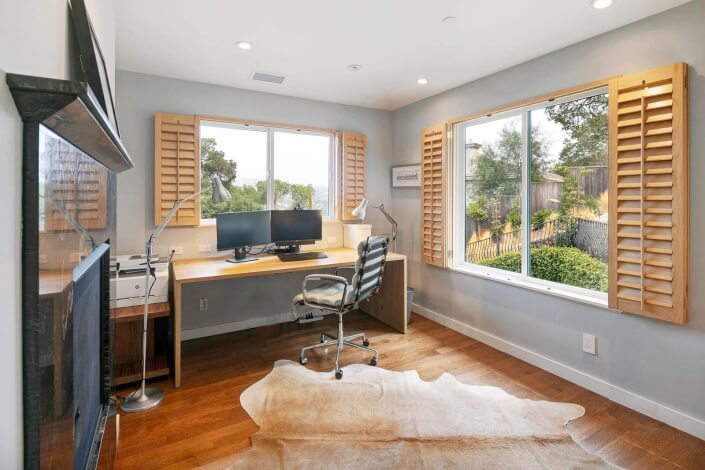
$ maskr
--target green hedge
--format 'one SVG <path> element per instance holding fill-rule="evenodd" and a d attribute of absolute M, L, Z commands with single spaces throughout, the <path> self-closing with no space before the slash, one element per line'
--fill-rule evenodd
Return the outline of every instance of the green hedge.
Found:
<path fill-rule="evenodd" d="M 608 270 L 607 264 L 598 260 L 574 247 L 541 247 L 531 249 L 531 261 L 532 275 L 537 278 L 574 286 L 600 291 L 607 292 Z M 519 252 L 509 253 L 482 261 L 477 264 L 514 272 L 521 272 L 521 260 Z"/>

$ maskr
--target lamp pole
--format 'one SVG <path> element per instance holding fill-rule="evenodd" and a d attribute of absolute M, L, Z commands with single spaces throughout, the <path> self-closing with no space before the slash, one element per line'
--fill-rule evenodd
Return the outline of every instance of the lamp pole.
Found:
<path fill-rule="evenodd" d="M 149 301 L 149 294 L 151 290 L 149 284 L 150 278 L 153 274 L 151 264 L 153 249 L 153 243 L 158 237 L 183 204 L 199 196 L 205 189 L 201 190 L 183 199 L 177 201 L 158 227 L 150 236 L 145 244 L 146 258 L 143 325 L 142 336 L 142 373 L 141 388 L 132 397 L 121 402 L 121 409 L 125 412 L 135 412 L 144 411 L 158 406 L 164 397 L 164 392 L 161 388 L 151 387 L 146 389 L 146 355 Z M 218 203 L 226 201 L 232 197 L 217 176 L 213 176 L 211 180 L 213 185 L 213 202 Z"/>

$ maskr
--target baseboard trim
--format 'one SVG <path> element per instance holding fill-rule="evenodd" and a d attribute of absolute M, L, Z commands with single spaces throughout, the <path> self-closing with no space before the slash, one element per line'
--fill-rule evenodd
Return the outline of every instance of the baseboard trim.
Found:
<path fill-rule="evenodd" d="M 293 320 L 293 313 L 281 313 L 263 317 L 252 318 L 238 321 L 206 326 L 187 330 L 182 330 L 182 341 L 211 336 L 237 331 L 275 324 L 289 322 Z"/>
<path fill-rule="evenodd" d="M 705 421 L 693 417 L 593 376 L 484 331 L 414 303 L 413 312 L 442 325 L 549 372 L 594 392 L 622 405 L 701 439 L 705 440 Z"/>

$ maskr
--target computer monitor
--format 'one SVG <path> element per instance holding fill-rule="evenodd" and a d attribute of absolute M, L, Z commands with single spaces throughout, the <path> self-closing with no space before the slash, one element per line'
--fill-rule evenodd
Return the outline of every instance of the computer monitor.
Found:
<path fill-rule="evenodd" d="M 228 261 L 234 262 L 253 261 L 255 258 L 247 256 L 247 248 L 253 246 L 271 243 L 270 216 L 270 211 L 252 211 L 250 212 L 242 212 L 224 213 L 216 214 L 217 251 L 222 251 L 232 249 L 236 250 L 234 259 Z"/>
<path fill-rule="evenodd" d="M 322 212 L 319 210 L 273 210 L 271 213 L 271 242 L 275 243 L 279 246 L 289 246 L 289 251 L 294 252 L 298 251 L 300 245 L 307 244 L 312 244 L 316 241 L 322 239 Z"/>

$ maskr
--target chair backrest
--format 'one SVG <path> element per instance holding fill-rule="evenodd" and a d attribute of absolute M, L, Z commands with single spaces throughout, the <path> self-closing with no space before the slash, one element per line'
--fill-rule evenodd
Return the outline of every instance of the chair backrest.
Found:
<path fill-rule="evenodd" d="M 355 266 L 355 273 L 352 279 L 353 294 L 355 303 L 368 299 L 378 291 L 381 286 L 386 258 L 389 244 L 389 238 L 385 236 L 370 236 L 365 240 L 361 241 L 358 246 L 358 259 Z"/>

